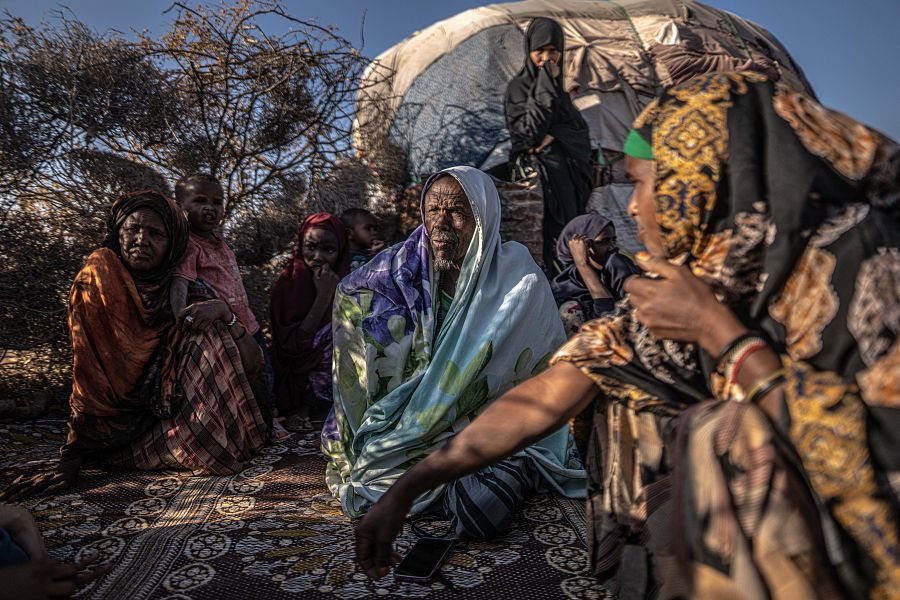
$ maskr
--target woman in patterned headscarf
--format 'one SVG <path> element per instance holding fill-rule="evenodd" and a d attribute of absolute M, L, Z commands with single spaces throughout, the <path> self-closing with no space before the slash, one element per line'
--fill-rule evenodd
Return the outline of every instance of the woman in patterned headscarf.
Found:
<path fill-rule="evenodd" d="M 267 426 L 250 383 L 260 372 L 260 348 L 221 300 L 214 298 L 200 283 L 189 286 L 190 297 L 198 302 L 198 319 L 212 324 L 204 330 L 184 332 L 177 328 L 169 302 L 169 285 L 173 271 L 184 254 L 188 235 L 187 220 L 179 207 L 159 193 L 147 191 L 123 196 L 112 205 L 105 245 L 91 254 L 76 278 L 69 297 L 69 322 L 74 358 L 67 441 L 61 450 L 61 460 L 56 470 L 17 480 L 2 494 L 4 499 L 16 500 L 29 495 L 58 493 L 74 485 L 83 462 L 93 461 L 146 470 L 169 468 L 188 470 L 198 475 L 234 474 L 263 445 Z"/>
<path fill-rule="evenodd" d="M 898 221 L 900 149 L 894 142 L 784 86 L 753 74 L 712 74 L 675 87 L 644 111 L 626 145 L 629 171 L 637 183 L 631 209 L 648 252 L 638 262 L 652 275 L 627 281 L 628 303 L 607 317 L 587 323 L 554 357 L 552 368 L 501 397 L 448 446 L 411 470 L 370 512 L 358 532 L 358 560 L 373 573 L 383 570 L 385 547 L 409 498 L 428 486 L 496 459 L 596 400 L 592 447 L 588 457 L 591 569 L 618 597 L 890 597 L 900 590 L 897 502 L 888 479 L 899 471 L 900 330 L 900 227 Z M 510 414 L 516 414 L 516 431 L 508 432 Z"/>

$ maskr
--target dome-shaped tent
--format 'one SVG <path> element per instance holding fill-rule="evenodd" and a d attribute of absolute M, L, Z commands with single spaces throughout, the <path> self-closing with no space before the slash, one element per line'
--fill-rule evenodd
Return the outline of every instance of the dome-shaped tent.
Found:
<path fill-rule="evenodd" d="M 407 177 L 411 180 L 455 163 L 486 167 L 505 160 L 508 140 L 502 104 L 506 84 L 522 66 L 524 30 L 531 18 L 542 16 L 558 20 L 566 33 L 565 81 L 590 127 L 593 146 L 620 150 L 631 121 L 643 106 L 663 88 L 709 70 L 757 70 L 785 80 L 799 88 L 810 92 L 808 83 L 783 46 L 766 30 L 733 14 L 690 0 L 528 0 L 471 9 L 420 31 L 381 54 L 366 71 L 357 109 L 356 142 L 359 152 L 377 161 L 378 148 L 389 140 L 391 149 L 405 153 Z"/>

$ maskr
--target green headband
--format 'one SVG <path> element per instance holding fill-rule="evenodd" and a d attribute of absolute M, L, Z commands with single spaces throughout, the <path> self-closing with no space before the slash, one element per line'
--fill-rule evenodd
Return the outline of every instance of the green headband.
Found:
<path fill-rule="evenodd" d="M 624 153 L 635 158 L 649 160 L 654 160 L 652 147 L 635 129 L 631 129 L 626 139 L 623 149 Z"/>

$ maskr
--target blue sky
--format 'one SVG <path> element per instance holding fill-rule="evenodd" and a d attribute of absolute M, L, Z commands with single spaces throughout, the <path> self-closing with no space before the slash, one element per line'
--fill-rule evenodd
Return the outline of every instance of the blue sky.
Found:
<path fill-rule="evenodd" d="M 707 4 L 733 12 L 765 27 L 780 39 L 803 69 L 823 103 L 844 112 L 900 140 L 900 17 L 900 0 L 708 0 Z M 474 0 L 354 0 L 309 1 L 285 0 L 284 5 L 297 17 L 318 17 L 321 24 L 333 24 L 354 44 L 360 44 L 360 23 L 365 12 L 365 55 L 374 56 L 416 31 L 444 18 L 487 3 Z M 163 32 L 169 17 L 162 12 L 171 5 L 170 0 L 115 0 L 68 0 L 65 4 L 84 22 L 98 30 L 113 28 L 124 31 L 147 28 L 152 32 Z M 59 0 L 0 0 L 0 8 L 35 24 L 61 5 Z"/>

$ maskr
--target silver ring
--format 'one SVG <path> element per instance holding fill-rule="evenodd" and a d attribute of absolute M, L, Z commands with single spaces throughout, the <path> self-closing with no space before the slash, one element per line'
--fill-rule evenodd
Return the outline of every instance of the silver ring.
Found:
<path fill-rule="evenodd" d="M 194 321 L 194 317 L 190 315 L 189 315 L 185 317 L 185 321 L 189 323 L 193 323 Z"/>

